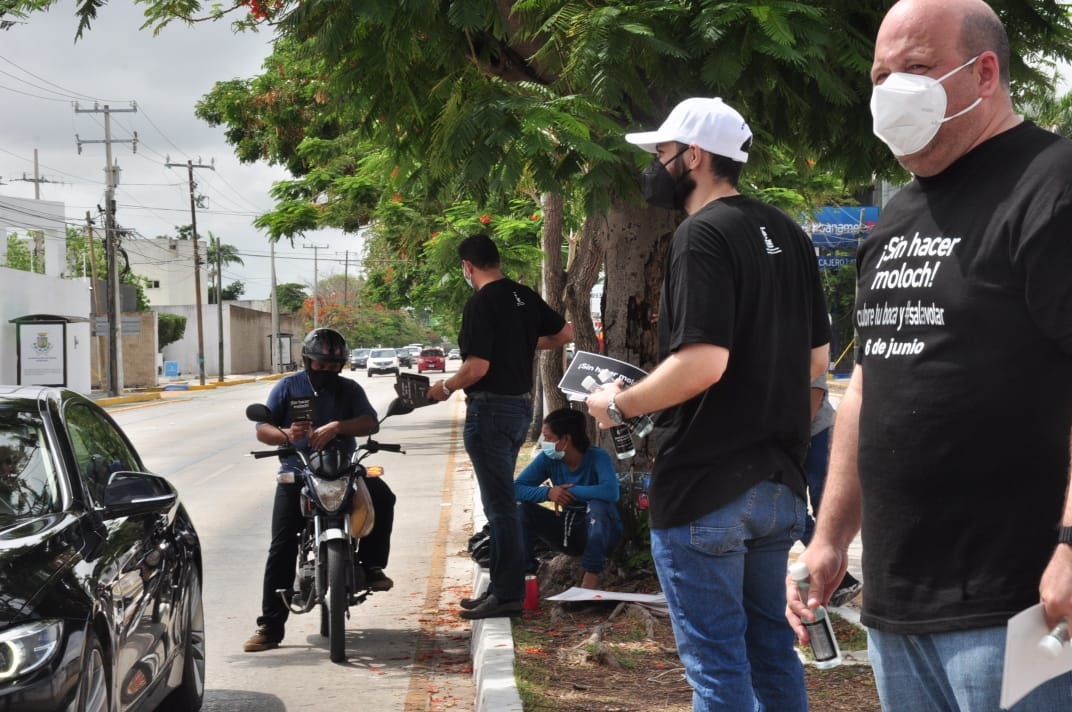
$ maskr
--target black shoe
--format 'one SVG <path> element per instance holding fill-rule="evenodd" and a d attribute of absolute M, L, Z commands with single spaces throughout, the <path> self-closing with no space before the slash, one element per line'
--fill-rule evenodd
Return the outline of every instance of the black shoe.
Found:
<path fill-rule="evenodd" d="M 463 619 L 470 620 L 512 616 L 521 616 L 524 602 L 520 599 L 511 601 L 499 601 L 492 593 L 481 603 L 470 610 L 463 610 L 460 615 Z"/>
<path fill-rule="evenodd" d="M 386 575 L 381 567 L 370 567 L 366 569 L 366 579 L 367 587 L 372 591 L 388 591 L 392 589 L 394 584 L 393 580 Z"/>
<path fill-rule="evenodd" d="M 470 610 L 474 609 L 486 600 L 490 595 L 490 589 L 487 589 L 478 596 L 471 598 L 464 598 L 460 600 L 459 604 L 463 609 Z"/>
<path fill-rule="evenodd" d="M 862 583 L 850 574 L 847 571 L 842 580 L 829 601 L 831 607 L 837 607 L 842 606 L 850 602 L 859 595 L 862 589 Z"/>

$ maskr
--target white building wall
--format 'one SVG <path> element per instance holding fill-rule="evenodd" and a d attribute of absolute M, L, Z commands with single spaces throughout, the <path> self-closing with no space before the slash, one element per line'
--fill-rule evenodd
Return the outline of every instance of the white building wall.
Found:
<path fill-rule="evenodd" d="M 70 280 L 0 267 L 0 383 L 17 384 L 18 371 L 17 330 L 11 319 L 34 314 L 46 314 L 89 319 L 89 280 L 83 279 Z M 93 346 L 89 321 L 67 324 L 67 386 L 83 394 L 90 394 L 90 350 Z"/>
<path fill-rule="evenodd" d="M 131 270 L 139 276 L 149 280 L 151 284 L 145 288 L 145 294 L 152 307 L 180 305 L 194 305 L 196 300 L 193 241 L 160 237 L 148 239 L 126 238 L 122 241 L 122 247 L 126 252 Z M 200 288 L 202 305 L 207 304 L 209 283 L 205 256 L 206 242 L 198 239 L 198 251 L 200 255 Z"/>
<path fill-rule="evenodd" d="M 64 206 L 62 202 L 16 198 L 5 196 L 0 196 L 0 243 L 0 264 L 6 264 L 7 237 L 11 232 L 25 237 L 29 232 L 38 231 L 43 232 L 44 242 L 45 274 L 52 277 L 62 277 L 66 269 L 66 224 L 64 216 Z"/>

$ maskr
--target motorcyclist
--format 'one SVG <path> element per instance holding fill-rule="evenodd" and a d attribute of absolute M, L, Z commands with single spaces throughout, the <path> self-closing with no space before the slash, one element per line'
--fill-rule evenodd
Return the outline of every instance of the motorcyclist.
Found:
<path fill-rule="evenodd" d="M 267 405 L 273 415 L 273 423 L 256 423 L 256 437 L 262 443 L 281 446 L 290 444 L 315 449 L 337 448 L 348 454 L 357 449 L 356 437 L 371 435 L 379 430 L 377 415 L 360 384 L 339 375 L 350 354 L 344 337 L 333 329 L 319 328 L 310 331 L 303 341 L 302 352 L 303 370 L 281 379 L 269 393 Z M 299 506 L 302 483 L 279 483 L 276 488 L 272 517 L 272 535 L 265 569 L 262 598 L 262 613 L 257 620 L 258 629 L 244 645 L 245 652 L 256 652 L 277 647 L 284 637 L 285 626 L 290 610 L 276 591 L 291 588 L 295 575 L 300 535 L 306 525 Z M 365 478 L 375 509 L 375 524 L 371 532 L 359 542 L 358 563 L 363 568 L 368 587 L 374 591 L 388 591 L 394 583 L 384 572 L 389 554 L 395 495 L 381 478 Z M 280 472 L 288 472 L 301 467 L 296 455 L 281 459 Z"/>

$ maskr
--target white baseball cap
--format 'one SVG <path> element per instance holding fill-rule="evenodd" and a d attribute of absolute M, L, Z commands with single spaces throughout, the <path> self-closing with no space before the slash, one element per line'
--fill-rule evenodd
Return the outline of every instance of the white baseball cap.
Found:
<path fill-rule="evenodd" d="M 748 161 L 747 146 L 752 137 L 752 132 L 741 115 L 719 98 L 694 97 L 684 100 L 674 108 L 658 130 L 654 131 L 625 134 L 625 140 L 651 153 L 656 153 L 656 144 L 674 141 L 686 144 L 696 144 L 705 151 L 743 163 Z"/>

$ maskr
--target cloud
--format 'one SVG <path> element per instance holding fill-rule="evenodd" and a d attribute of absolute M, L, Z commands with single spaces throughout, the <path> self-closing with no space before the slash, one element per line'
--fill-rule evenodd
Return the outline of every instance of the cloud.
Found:
<path fill-rule="evenodd" d="M 74 4 L 65 0 L 46 13 L 36 13 L 6 32 L 0 30 L 0 102 L 5 120 L 0 151 L 0 194 L 32 199 L 38 189 L 41 199 L 63 201 L 70 224 L 84 224 L 86 210 L 95 216 L 105 197 L 105 104 L 109 107 L 112 158 L 122 170 L 116 195 L 119 224 L 146 238 L 175 233 L 175 226 L 191 224 L 187 162 L 213 164 L 215 169 L 195 169 L 196 193 L 207 197 L 207 207 L 196 211 L 198 234 L 205 239 L 209 233 L 238 248 L 245 263 L 225 269 L 224 282 L 244 281 L 247 298 L 266 298 L 270 292 L 269 247 L 265 235 L 252 226 L 252 219 L 272 206 L 269 190 L 273 182 L 289 176 L 283 168 L 262 163 L 241 165 L 224 139 L 222 127 L 213 128 L 194 116 L 194 106 L 218 81 L 256 76 L 271 49 L 270 32 L 233 34 L 228 21 L 170 25 L 157 36 L 139 28 L 144 20 L 136 4 L 116 1 L 103 6 L 90 30 L 76 44 Z M 295 282 L 313 285 L 315 251 L 317 278 L 343 272 L 346 262 L 351 275 L 360 245 L 358 237 L 327 229 L 276 247 L 277 283 Z M 40 182 L 34 183 L 34 149 L 38 154 Z M 321 250 L 304 249 L 302 244 L 328 246 Z"/>

